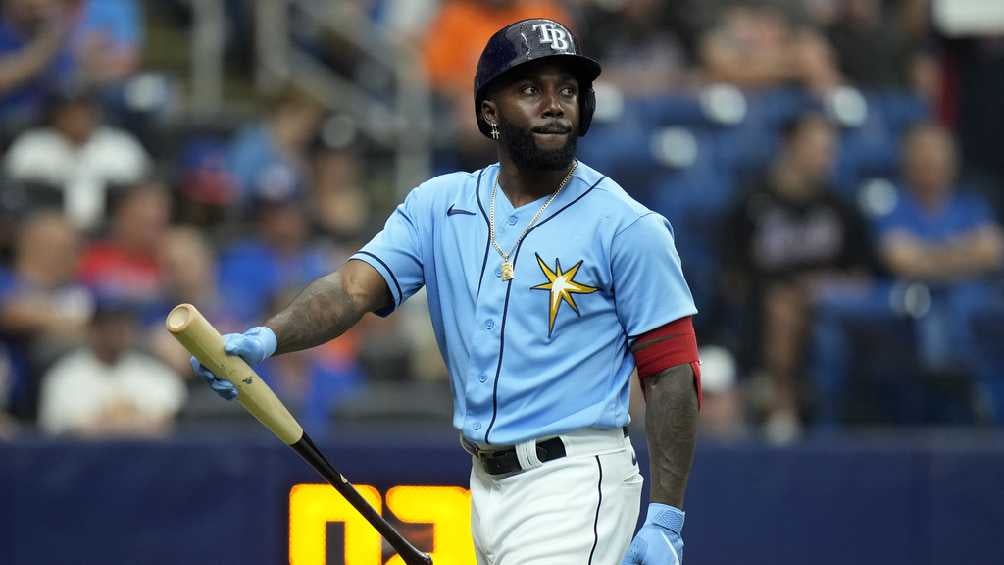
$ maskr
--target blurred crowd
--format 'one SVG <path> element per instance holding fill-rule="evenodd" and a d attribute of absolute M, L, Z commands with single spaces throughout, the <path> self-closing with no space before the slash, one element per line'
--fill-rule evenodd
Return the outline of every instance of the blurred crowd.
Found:
<path fill-rule="evenodd" d="M 553 17 L 578 31 L 584 51 L 602 63 L 595 124 L 580 144 L 580 159 L 621 183 L 636 199 L 669 218 L 697 305 L 705 390 L 702 426 L 706 435 L 725 440 L 761 435 L 778 442 L 853 426 L 980 425 L 1004 424 L 1004 356 L 995 345 L 1004 334 L 1004 236 L 1000 228 L 1004 165 L 997 148 L 1004 121 L 1004 26 L 997 33 L 946 33 L 928 0 L 358 0 L 339 3 L 342 16 L 364 18 L 388 43 L 413 56 L 430 89 L 432 172 L 478 169 L 494 160 L 494 148 L 475 128 L 471 92 L 476 60 L 489 34 L 506 23 L 529 17 Z M 394 155 L 358 128 L 345 135 L 346 116 L 308 85 L 293 80 L 251 89 L 252 112 L 236 121 L 229 113 L 194 125 L 185 119 L 184 75 L 146 62 L 165 59 L 148 38 L 194 24 L 192 3 L 181 0 L 0 0 L 0 438 L 35 431 L 78 436 L 163 435 L 188 422 L 234 411 L 191 377 L 186 354 L 163 329 L 163 317 L 177 302 L 195 303 L 224 333 L 260 324 L 314 278 L 336 268 L 375 232 L 404 191 L 386 173 Z M 367 417 L 361 405 L 381 405 L 385 416 L 448 417 L 448 388 L 418 296 L 409 310 L 385 320 L 368 317 L 353 331 L 321 348 L 270 360 L 261 372 L 312 431 L 330 429 L 333 417 Z M 332 72 L 367 85 L 372 73 L 335 26 L 291 25 L 293 38 Z M 251 3 L 224 1 L 228 79 L 252 83 L 256 16 Z M 295 22 L 324 2 L 283 2 Z"/>

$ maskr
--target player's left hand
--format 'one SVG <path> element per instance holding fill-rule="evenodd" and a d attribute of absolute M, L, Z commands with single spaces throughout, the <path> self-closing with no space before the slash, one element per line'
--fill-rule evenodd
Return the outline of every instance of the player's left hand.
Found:
<path fill-rule="evenodd" d="M 683 541 L 681 535 L 684 522 L 684 512 L 672 506 L 659 503 L 650 503 L 645 522 L 632 541 L 621 565 L 683 565 Z"/>

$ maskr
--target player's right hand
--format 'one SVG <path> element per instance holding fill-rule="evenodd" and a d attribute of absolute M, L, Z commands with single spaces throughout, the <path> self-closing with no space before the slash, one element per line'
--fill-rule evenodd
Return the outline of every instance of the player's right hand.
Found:
<path fill-rule="evenodd" d="M 224 334 L 224 350 L 226 354 L 239 356 L 249 365 L 254 367 L 275 353 L 277 341 L 274 331 L 267 327 L 255 327 L 240 333 Z M 218 395 L 227 400 L 232 400 L 238 396 L 238 389 L 228 380 L 218 377 L 198 361 L 195 357 L 191 357 L 190 363 L 196 375 L 204 379 Z"/>

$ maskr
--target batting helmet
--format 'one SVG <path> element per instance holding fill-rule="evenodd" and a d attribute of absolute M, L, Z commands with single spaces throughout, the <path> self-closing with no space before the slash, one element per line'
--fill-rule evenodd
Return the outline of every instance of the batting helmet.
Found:
<path fill-rule="evenodd" d="M 491 86 L 503 76 L 519 66 L 536 60 L 553 59 L 569 67 L 580 81 L 579 103 L 580 107 L 579 136 L 585 135 L 591 122 L 596 103 L 592 82 L 602 72 L 599 63 L 593 59 L 579 54 L 574 36 L 565 26 L 552 20 L 542 19 L 528 19 L 511 24 L 497 31 L 488 41 L 479 58 L 475 80 L 475 109 L 478 128 L 485 135 L 490 137 L 490 128 L 481 115 L 480 106 Z"/>

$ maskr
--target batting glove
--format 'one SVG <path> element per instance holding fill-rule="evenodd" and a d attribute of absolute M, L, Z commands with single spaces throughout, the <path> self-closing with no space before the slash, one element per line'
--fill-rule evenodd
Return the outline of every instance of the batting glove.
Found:
<path fill-rule="evenodd" d="M 683 511 L 669 505 L 658 503 L 650 503 L 645 522 L 632 541 L 621 565 L 682 565 L 684 543 L 681 536 L 685 515 Z"/>
<path fill-rule="evenodd" d="M 236 355 L 240 357 L 251 366 L 255 366 L 274 354 L 277 346 L 277 339 L 273 330 L 267 327 L 256 327 L 239 334 L 233 333 L 224 335 L 224 351 L 229 355 Z M 190 362 L 195 374 L 204 379 L 218 395 L 227 400 L 232 400 L 238 396 L 238 391 L 232 383 L 215 375 L 199 362 L 196 358 L 192 357 Z"/>

